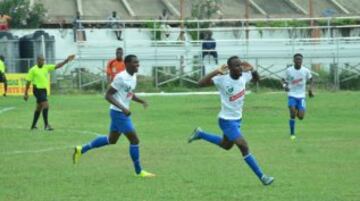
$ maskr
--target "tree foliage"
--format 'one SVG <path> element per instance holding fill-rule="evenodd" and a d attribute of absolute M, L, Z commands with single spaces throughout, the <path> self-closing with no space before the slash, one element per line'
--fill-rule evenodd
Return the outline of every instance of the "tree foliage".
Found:
<path fill-rule="evenodd" d="M 45 17 L 47 11 L 41 3 L 36 3 L 35 2 L 33 6 L 30 6 L 30 1 L 28 0 L 2 0 L 4 1 L 0 1 L 0 13 L 2 13 L 6 15 L 8 15 L 12 18 L 10 21 L 10 27 L 15 28 L 37 28 L 41 25 L 43 20 Z"/>

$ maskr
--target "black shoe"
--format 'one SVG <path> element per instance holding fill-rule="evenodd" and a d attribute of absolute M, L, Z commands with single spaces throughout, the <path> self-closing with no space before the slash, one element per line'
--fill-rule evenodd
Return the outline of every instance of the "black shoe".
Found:
<path fill-rule="evenodd" d="M 5 97 L 8 95 L 5 93 L 2 95 Z"/>
<path fill-rule="evenodd" d="M 29 129 L 32 130 L 36 130 L 39 129 L 35 126 L 33 126 Z"/>
<path fill-rule="evenodd" d="M 44 129 L 47 131 L 53 131 L 54 129 L 49 125 L 47 125 L 47 127 L 46 125 Z"/>

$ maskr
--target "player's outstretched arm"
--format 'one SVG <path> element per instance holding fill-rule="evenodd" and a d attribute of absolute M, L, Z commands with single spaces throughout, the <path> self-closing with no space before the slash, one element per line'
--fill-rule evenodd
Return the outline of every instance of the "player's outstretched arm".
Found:
<path fill-rule="evenodd" d="M 260 75 L 256 70 L 252 70 L 251 72 L 252 76 L 252 80 L 250 80 L 254 83 L 256 83 L 260 81 Z"/>
<path fill-rule="evenodd" d="M 314 83 L 313 78 L 310 78 L 309 81 L 309 86 L 308 93 L 310 98 L 314 97 L 313 89 L 314 85 Z"/>
<path fill-rule="evenodd" d="M 148 107 L 148 103 L 144 100 L 140 98 L 134 94 L 133 95 L 132 100 L 139 103 L 143 105 L 144 108 L 147 108 Z"/>
<path fill-rule="evenodd" d="M 117 90 L 110 86 L 106 93 L 105 98 L 108 102 L 120 109 L 121 109 L 124 114 L 128 116 L 132 113 L 127 109 L 115 99 L 113 95 L 118 92 L 117 91 Z"/>
<path fill-rule="evenodd" d="M 56 63 L 55 69 L 58 69 L 62 67 L 69 62 L 75 59 L 75 55 L 73 54 L 74 55 L 69 55 L 65 60 L 57 64 Z"/>
<path fill-rule="evenodd" d="M 25 88 L 24 97 L 23 97 L 26 102 L 28 99 L 28 91 L 30 87 L 31 82 L 29 81 L 27 81 L 26 84 Z"/>
<path fill-rule="evenodd" d="M 228 68 L 225 64 L 221 66 L 215 70 L 208 74 L 199 81 L 198 80 L 198 84 L 200 87 L 204 87 L 213 85 L 213 83 L 212 78 L 218 75 L 223 75 Z"/>

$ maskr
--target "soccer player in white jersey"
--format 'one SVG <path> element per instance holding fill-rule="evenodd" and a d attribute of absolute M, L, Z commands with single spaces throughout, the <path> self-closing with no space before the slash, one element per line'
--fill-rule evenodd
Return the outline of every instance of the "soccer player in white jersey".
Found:
<path fill-rule="evenodd" d="M 219 126 L 223 132 L 223 136 L 214 135 L 201 130 L 200 128 L 196 128 L 188 141 L 189 143 L 201 139 L 217 145 L 226 150 L 230 150 L 234 144 L 240 149 L 245 161 L 264 185 L 269 185 L 274 181 L 273 177 L 268 176 L 263 173 L 254 156 L 250 153 L 248 145 L 244 137 L 241 132 L 240 128 L 242 117 L 242 111 L 245 95 L 245 87 L 246 83 L 252 80 L 256 82 L 259 78 L 258 74 L 249 63 L 243 62 L 236 56 L 231 56 L 227 62 L 227 66 L 225 65 L 205 76 L 199 83 L 201 87 L 206 86 L 215 85 L 220 92 L 221 104 L 221 110 L 218 117 Z M 224 73 L 227 68 L 229 70 L 229 74 Z"/>
<path fill-rule="evenodd" d="M 293 58 L 294 65 L 288 68 L 285 73 L 285 78 L 282 80 L 284 89 L 288 92 L 288 104 L 290 115 L 289 125 L 290 129 L 290 135 L 292 140 L 296 140 L 295 133 L 295 119 L 297 116 L 299 120 L 303 120 L 305 113 L 305 109 L 306 105 L 305 101 L 306 93 L 306 85 L 308 80 L 310 86 L 308 92 L 310 98 L 315 97 L 312 90 L 313 86 L 313 79 L 310 70 L 302 66 L 303 57 L 300 53 L 296 53 Z"/>
<path fill-rule="evenodd" d="M 82 146 L 76 146 L 73 156 L 74 163 L 77 163 L 81 155 L 94 148 L 102 147 L 111 144 L 116 144 L 121 134 L 124 134 L 130 142 L 129 152 L 134 165 L 136 175 L 142 177 L 153 177 L 155 175 L 142 169 L 140 162 L 139 141 L 138 137 L 133 125 L 130 117 L 131 113 L 129 108 L 131 100 L 140 103 L 146 108 L 147 106 L 147 102 L 141 99 L 134 94 L 134 90 L 136 86 L 136 72 L 138 72 L 139 64 L 138 58 L 134 55 L 128 55 L 125 59 L 125 70 L 122 72 L 116 75 L 108 90 L 107 90 L 105 98 L 111 104 L 110 109 L 110 115 L 111 119 L 110 132 L 108 136 L 100 136 L 89 143 Z"/>

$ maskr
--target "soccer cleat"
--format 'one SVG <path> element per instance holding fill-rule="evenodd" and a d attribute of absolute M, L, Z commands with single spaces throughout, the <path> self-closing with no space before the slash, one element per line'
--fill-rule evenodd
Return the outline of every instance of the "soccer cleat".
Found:
<path fill-rule="evenodd" d="M 29 129 L 31 130 L 35 130 L 39 129 L 35 126 L 34 126 Z"/>
<path fill-rule="evenodd" d="M 263 184 L 264 185 L 269 185 L 273 183 L 274 179 L 274 177 L 266 176 L 268 175 L 263 175 L 261 179 L 261 181 Z"/>
<path fill-rule="evenodd" d="M 148 172 L 144 170 L 140 170 L 142 171 L 140 173 L 136 175 L 137 177 L 148 178 L 155 177 L 156 175 L 152 173 Z"/>
<path fill-rule="evenodd" d="M 294 135 L 293 135 L 289 138 L 293 141 L 297 140 L 296 139 L 296 136 Z"/>
<path fill-rule="evenodd" d="M 195 128 L 193 132 L 189 138 L 188 141 L 188 143 L 190 143 L 196 140 L 199 140 L 200 139 L 199 132 L 202 131 L 200 127 L 196 127 L 198 128 Z"/>
<path fill-rule="evenodd" d="M 48 126 L 45 126 L 44 130 L 49 131 L 53 131 L 54 130 L 50 125 L 46 125 Z"/>
<path fill-rule="evenodd" d="M 82 154 L 81 152 L 82 150 L 82 146 L 76 146 L 73 154 L 73 162 L 74 164 L 78 163 L 79 160 Z"/>

